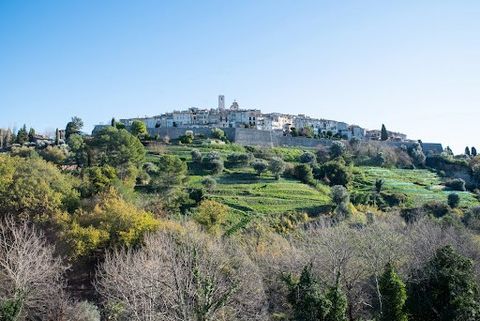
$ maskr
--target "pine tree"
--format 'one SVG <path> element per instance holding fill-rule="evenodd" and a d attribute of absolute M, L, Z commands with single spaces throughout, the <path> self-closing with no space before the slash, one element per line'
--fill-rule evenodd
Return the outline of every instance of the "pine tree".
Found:
<path fill-rule="evenodd" d="M 470 156 L 471 156 L 471 153 L 469 148 L 468 145 L 465 149 L 465 155 Z"/>
<path fill-rule="evenodd" d="M 405 310 L 405 305 L 407 297 L 405 285 L 394 269 L 393 264 L 387 264 L 384 272 L 380 279 L 380 291 L 382 299 L 383 310 L 380 317 L 380 321 L 407 321 L 408 319 Z"/>
<path fill-rule="evenodd" d="M 382 124 L 381 131 L 381 140 L 384 141 L 388 140 L 389 137 L 388 132 L 384 124 Z"/>

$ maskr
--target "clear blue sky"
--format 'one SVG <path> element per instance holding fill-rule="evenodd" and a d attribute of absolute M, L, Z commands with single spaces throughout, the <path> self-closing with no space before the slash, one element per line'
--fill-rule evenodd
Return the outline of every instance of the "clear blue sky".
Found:
<path fill-rule="evenodd" d="M 123 117 L 158 114 L 177 108 L 215 106 L 218 93 L 224 94 L 228 104 L 236 98 L 243 107 L 256 107 L 266 111 L 298 113 L 355 123 L 370 128 L 378 128 L 384 122 L 388 129 L 402 131 L 410 137 L 452 145 L 458 153 L 467 145 L 479 145 L 480 109 L 480 0 L 371 1 L 367 0 L 295 1 L 270 0 L 234 1 L 92 1 L 22 1 L 0 0 L 0 127 L 28 125 L 41 131 L 61 127 L 74 115 L 83 118 L 89 130 L 96 123 Z"/>

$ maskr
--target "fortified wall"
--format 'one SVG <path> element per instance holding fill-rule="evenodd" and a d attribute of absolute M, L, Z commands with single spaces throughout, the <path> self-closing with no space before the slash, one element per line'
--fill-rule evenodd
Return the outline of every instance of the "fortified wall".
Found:
<path fill-rule="evenodd" d="M 260 146 L 264 147 L 291 146 L 304 147 L 311 148 L 319 146 L 330 146 L 333 141 L 326 139 L 319 139 L 300 137 L 284 136 L 282 131 L 271 131 L 243 128 L 221 128 L 225 133 L 226 137 L 233 142 L 241 145 Z M 149 129 L 149 133 L 152 137 L 157 135 L 162 139 L 167 136 L 172 139 L 176 139 L 185 134 L 186 131 L 192 131 L 196 136 L 201 135 L 211 138 L 212 128 L 206 127 L 177 127 L 175 128 L 153 128 Z M 444 150 L 442 144 L 436 143 L 422 143 L 422 147 L 426 155 L 430 153 L 439 154 Z M 410 142 L 386 142 L 387 145 L 398 147 L 402 145 L 409 147 L 415 143 Z"/>

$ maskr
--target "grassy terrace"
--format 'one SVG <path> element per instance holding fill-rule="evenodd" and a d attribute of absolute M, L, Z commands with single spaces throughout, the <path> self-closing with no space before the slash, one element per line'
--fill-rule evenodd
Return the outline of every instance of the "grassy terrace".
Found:
<path fill-rule="evenodd" d="M 365 191 L 372 190 L 377 179 L 384 179 L 384 190 L 390 192 L 396 192 L 405 194 L 408 198 L 409 205 L 417 206 L 430 201 L 437 201 L 446 202 L 448 196 L 452 191 L 443 189 L 445 188 L 441 184 L 441 180 L 436 174 L 426 170 L 389 169 L 376 167 L 359 167 L 355 175 L 353 187 L 356 189 Z M 461 198 L 460 206 L 475 206 L 479 204 L 472 193 L 466 192 L 456 192 Z"/>

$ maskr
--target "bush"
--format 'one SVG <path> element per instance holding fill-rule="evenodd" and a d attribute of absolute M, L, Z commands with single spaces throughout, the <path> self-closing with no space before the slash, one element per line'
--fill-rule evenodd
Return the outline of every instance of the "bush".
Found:
<path fill-rule="evenodd" d="M 315 154 L 312 153 L 307 151 L 308 152 L 304 152 L 299 158 L 299 161 L 302 163 L 314 163 L 316 162 L 316 158 Z"/>
<path fill-rule="evenodd" d="M 255 160 L 252 164 L 253 169 L 254 169 L 259 176 L 264 172 L 267 170 L 268 166 L 267 162 L 259 159 L 260 160 Z"/>
<path fill-rule="evenodd" d="M 319 179 L 324 181 L 331 186 L 338 185 L 346 186 L 350 182 L 352 175 L 351 170 L 347 167 L 341 162 L 335 161 L 330 161 L 322 165 L 315 167 L 315 178 Z"/>
<path fill-rule="evenodd" d="M 458 207 L 460 202 L 460 198 L 459 195 L 455 193 L 452 193 L 448 195 L 448 205 L 453 209 Z"/>
<path fill-rule="evenodd" d="M 449 206 L 445 204 L 440 202 L 433 201 L 426 204 L 424 204 L 423 209 L 428 213 L 438 218 L 440 218 L 446 215 L 450 212 L 450 210 Z"/>
<path fill-rule="evenodd" d="M 459 178 L 454 178 L 456 179 L 452 179 L 448 180 L 445 182 L 445 186 L 453 190 L 458 191 L 466 191 L 465 181 L 464 180 Z"/>
<path fill-rule="evenodd" d="M 40 152 L 40 156 L 43 158 L 47 161 L 57 164 L 63 164 L 67 158 L 68 156 L 68 151 L 63 148 L 57 146 L 53 147 L 49 146 Z"/>
<path fill-rule="evenodd" d="M 314 184 L 314 179 L 311 166 L 310 166 L 306 164 L 300 164 L 295 166 L 294 171 L 294 177 L 298 179 L 304 183 L 309 184 Z"/>

